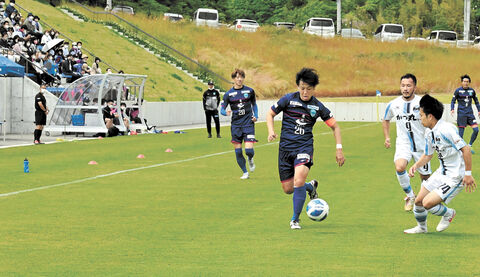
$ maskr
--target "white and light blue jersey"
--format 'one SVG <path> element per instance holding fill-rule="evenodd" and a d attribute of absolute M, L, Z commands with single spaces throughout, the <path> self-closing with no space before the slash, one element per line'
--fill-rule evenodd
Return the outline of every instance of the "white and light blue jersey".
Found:
<path fill-rule="evenodd" d="M 426 129 L 425 140 L 426 143 L 424 153 L 426 155 L 432 155 L 434 150 L 438 153 L 438 158 L 440 162 L 440 167 L 436 170 L 443 175 L 460 180 L 463 179 L 465 168 L 463 154 L 460 149 L 467 145 L 463 139 L 459 135 L 456 128 L 453 124 L 440 120 L 439 120 L 433 129 Z"/>
<path fill-rule="evenodd" d="M 401 96 L 388 103 L 383 120 L 390 120 L 395 117 L 396 121 L 396 126 L 397 132 L 396 145 L 405 144 L 409 144 L 411 152 L 423 152 L 425 145 L 424 137 L 425 133 L 425 129 L 420 120 L 420 106 L 419 104 L 421 97 L 415 95 L 411 101 L 405 101 Z"/>

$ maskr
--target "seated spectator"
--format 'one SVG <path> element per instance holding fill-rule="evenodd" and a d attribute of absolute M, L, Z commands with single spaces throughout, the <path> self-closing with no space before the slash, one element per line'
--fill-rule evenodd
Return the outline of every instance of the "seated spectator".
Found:
<path fill-rule="evenodd" d="M 13 50 L 8 50 L 7 58 L 12 61 L 16 63 L 18 63 L 20 60 L 20 56 L 16 54 L 15 54 Z"/>
<path fill-rule="evenodd" d="M 29 56 L 34 56 L 37 50 L 34 44 L 29 40 L 28 39 L 25 43 L 26 53 Z"/>
<path fill-rule="evenodd" d="M 0 43 L 0 47 L 9 48 L 12 46 L 10 45 L 7 32 L 1 32 L 0 35 L 1 33 Z"/>
<path fill-rule="evenodd" d="M 62 54 L 65 59 L 69 53 L 69 43 L 68 41 L 64 41 L 63 44 L 62 49 L 63 53 Z"/>
<path fill-rule="evenodd" d="M 102 74 L 101 69 L 99 65 L 100 61 L 101 62 L 100 58 L 96 57 L 95 56 L 95 60 L 91 67 L 90 75 L 91 74 L 92 75 L 98 74 Z"/>
<path fill-rule="evenodd" d="M 14 36 L 13 43 L 14 43 L 12 48 L 13 48 L 14 51 L 19 54 L 23 54 L 25 52 L 24 49 L 24 42 L 22 38 L 16 36 L 15 38 Z"/>
<path fill-rule="evenodd" d="M 131 122 L 133 123 L 137 123 L 141 124 L 142 122 L 139 116 L 139 109 L 137 108 L 131 108 L 127 109 L 127 115 L 128 115 Z"/>
<path fill-rule="evenodd" d="M 81 72 L 82 76 L 86 75 L 90 75 L 91 74 L 91 70 L 89 66 L 87 65 L 89 64 L 83 63 L 81 68 Z"/>
<path fill-rule="evenodd" d="M 112 72 L 111 68 L 107 68 L 106 71 L 105 75 L 106 74 L 111 74 Z"/>
<path fill-rule="evenodd" d="M 9 21 L 5 21 L 1 24 L 0 31 L 1 32 L 7 32 L 9 27 L 10 27 L 10 25 Z"/>
<path fill-rule="evenodd" d="M 127 133 L 129 130 L 130 120 L 127 114 L 126 113 L 126 105 L 125 103 L 121 103 L 121 113 L 123 120 L 125 126 L 127 130 Z"/>
<path fill-rule="evenodd" d="M 78 58 L 78 54 L 79 52 L 77 47 L 77 43 L 75 42 L 72 43 L 72 48 L 70 50 L 70 54 L 71 54 L 73 58 Z"/>
<path fill-rule="evenodd" d="M 35 31 L 38 33 L 43 33 L 43 29 L 40 23 L 39 24 L 40 18 L 38 16 L 34 16 L 34 21 Z"/>
<path fill-rule="evenodd" d="M 6 17 L 8 17 L 9 18 L 13 12 L 17 13 L 18 15 L 18 12 L 15 7 L 15 0 L 10 0 L 10 2 L 8 6 L 6 7 L 5 12 Z"/>
<path fill-rule="evenodd" d="M 72 75 L 73 71 L 73 58 L 71 54 L 67 54 L 67 59 L 64 60 L 61 64 L 61 71 L 63 74 Z"/>
<path fill-rule="evenodd" d="M 54 39 L 55 33 L 53 29 L 49 30 L 51 31 L 46 31 L 43 35 L 41 39 L 41 44 L 44 45 L 50 41 Z"/>
<path fill-rule="evenodd" d="M 25 38 L 25 33 L 24 33 L 22 28 L 21 28 L 19 23 L 15 23 L 14 28 L 13 26 L 14 33 L 13 31 L 13 36 L 18 36 L 24 38 Z"/>
<path fill-rule="evenodd" d="M 111 100 L 107 100 L 107 104 L 102 110 L 103 116 L 107 129 L 109 129 L 114 126 L 114 119 L 119 117 L 118 113 L 117 113 L 113 110 L 114 108 L 113 103 L 114 105 L 114 101 L 110 99 Z"/>
<path fill-rule="evenodd" d="M 35 27 L 33 23 L 34 22 L 33 19 L 34 17 L 32 13 L 29 13 L 26 20 L 24 21 L 24 25 L 23 25 L 26 30 L 26 33 L 33 35 L 37 37 L 39 37 L 43 34 L 39 33 L 41 34 L 36 33 L 36 31 Z"/>
<path fill-rule="evenodd" d="M 77 44 L 77 52 L 78 50 L 77 56 L 78 58 L 83 57 L 82 51 L 81 50 L 82 46 L 82 42 L 80 41 L 78 41 Z"/>

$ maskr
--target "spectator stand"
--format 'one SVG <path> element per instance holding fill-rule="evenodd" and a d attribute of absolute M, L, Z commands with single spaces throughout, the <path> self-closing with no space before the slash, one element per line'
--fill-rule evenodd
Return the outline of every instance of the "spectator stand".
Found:
<path fill-rule="evenodd" d="M 73 133 L 77 134 L 82 133 L 108 133 L 102 111 L 103 107 L 103 102 L 107 100 L 114 100 L 114 109 L 119 116 L 115 124 L 121 133 L 127 131 L 120 108 L 122 102 L 126 104 L 129 109 L 138 111 L 139 123 L 134 124 L 133 128 L 145 129 L 143 115 L 142 107 L 144 87 L 147 76 L 143 75 L 121 74 L 98 74 L 83 77 L 68 85 L 60 95 L 53 111 L 52 117 L 45 127 L 46 134 L 54 133 Z"/>
<path fill-rule="evenodd" d="M 78 40 L 74 40 L 66 35 L 66 34 L 62 33 L 55 27 L 49 24 L 44 20 L 41 20 L 41 25 L 44 26 L 48 27 L 48 29 L 55 29 L 61 37 L 65 38 L 65 40 L 69 41 L 72 45 L 72 43 L 77 41 Z M 94 53 L 87 48 L 86 47 L 82 47 L 82 51 L 84 54 L 87 53 L 92 57 L 98 57 Z M 18 7 L 19 12 L 22 11 L 25 13 L 33 13 L 32 11 L 28 10 L 17 3 L 16 2 L 15 6 Z M 102 59 L 101 62 L 102 63 L 108 68 L 110 68 L 115 71 L 118 72 L 119 70 L 112 65 L 108 63 Z M 63 75 L 62 78 L 71 78 L 71 76 L 69 75 Z M 61 21 L 60 23 L 59 21 L 57 25 L 61 25 Z"/>

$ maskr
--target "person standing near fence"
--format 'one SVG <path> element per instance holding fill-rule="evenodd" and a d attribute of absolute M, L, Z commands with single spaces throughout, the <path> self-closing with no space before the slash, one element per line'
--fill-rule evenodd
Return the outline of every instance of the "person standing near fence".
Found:
<path fill-rule="evenodd" d="M 46 121 L 49 110 L 47 108 L 46 103 L 46 99 L 44 95 L 44 94 L 46 90 L 46 86 L 47 85 L 43 84 L 40 87 L 40 92 L 36 94 L 35 99 L 35 121 L 36 127 L 34 133 L 34 144 L 43 144 L 40 140 L 40 139 L 44 125 L 46 125 Z"/>
<path fill-rule="evenodd" d="M 220 94 L 218 90 L 214 88 L 214 84 L 213 81 L 208 81 L 208 89 L 204 92 L 203 97 L 203 106 L 205 113 L 207 130 L 208 134 L 208 138 L 212 138 L 211 129 L 211 118 L 213 117 L 215 123 L 217 138 L 221 138 L 220 133 L 220 126 L 219 119 L 218 108 L 220 101 Z"/>

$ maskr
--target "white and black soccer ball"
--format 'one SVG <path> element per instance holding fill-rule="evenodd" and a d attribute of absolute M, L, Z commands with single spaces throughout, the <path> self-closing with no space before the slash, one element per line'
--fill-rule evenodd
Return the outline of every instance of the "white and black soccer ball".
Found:
<path fill-rule="evenodd" d="M 326 219 L 329 213 L 329 206 L 328 204 L 325 200 L 317 198 L 312 200 L 307 204 L 306 211 L 307 215 L 311 220 L 318 221 L 322 221 Z"/>

